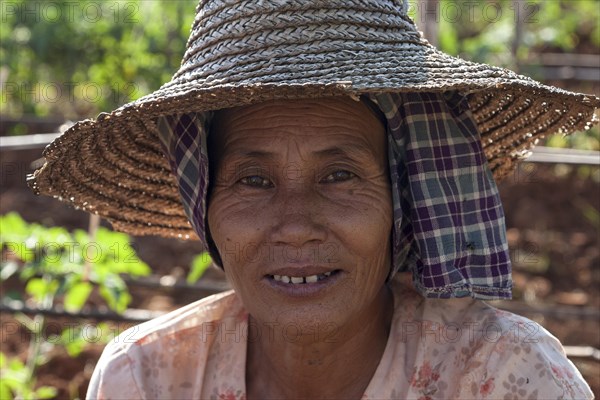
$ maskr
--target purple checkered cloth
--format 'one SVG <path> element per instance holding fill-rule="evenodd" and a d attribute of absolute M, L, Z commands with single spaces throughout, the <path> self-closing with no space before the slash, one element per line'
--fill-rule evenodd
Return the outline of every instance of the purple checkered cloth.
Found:
<path fill-rule="evenodd" d="M 205 231 L 206 201 L 209 177 L 208 172 L 208 158 L 206 140 L 208 129 L 208 123 L 212 113 L 192 113 L 166 116 L 158 119 L 157 124 L 159 137 L 169 161 L 171 168 L 177 179 L 179 186 L 179 192 L 186 215 L 203 244 L 207 245 L 207 237 Z"/>
<path fill-rule="evenodd" d="M 423 296 L 432 298 L 471 297 L 484 300 L 511 298 L 511 266 L 506 237 L 504 215 L 497 188 L 481 145 L 480 136 L 465 97 L 455 92 L 441 93 L 386 93 L 369 95 L 370 100 L 377 104 L 387 119 L 388 153 L 394 208 L 393 254 L 390 278 L 398 271 L 412 271 L 415 286 Z M 178 181 L 182 201 L 188 217 L 203 243 L 207 247 L 205 227 L 208 163 L 206 140 L 211 113 L 193 113 L 163 117 L 158 120 L 159 136 Z"/>

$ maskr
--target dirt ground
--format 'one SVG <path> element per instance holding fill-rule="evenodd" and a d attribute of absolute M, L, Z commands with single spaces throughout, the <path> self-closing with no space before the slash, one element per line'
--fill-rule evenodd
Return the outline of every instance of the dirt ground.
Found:
<path fill-rule="evenodd" d="M 539 164 L 523 164 L 513 176 L 506 178 L 500 185 L 502 199 L 505 209 L 509 243 L 513 262 L 514 298 L 513 302 L 499 302 L 497 306 L 513 310 L 537 321 L 561 340 L 566 346 L 590 346 L 600 348 L 599 312 L 600 308 L 600 204 L 600 171 Z M 23 183 L 24 175 L 31 171 L 31 163 L 40 154 L 37 150 L 1 153 L 2 172 L 0 190 L 0 214 L 17 210 L 27 221 L 87 229 L 88 214 L 71 209 L 52 199 L 34 196 Z M 49 348 L 49 361 L 37 371 L 38 384 L 57 386 L 60 398 L 83 398 L 93 369 L 103 346 L 90 344 L 77 358 L 70 358 L 60 347 Z M 155 275 L 175 280 L 186 276 L 191 259 L 202 250 L 197 243 L 149 237 L 135 238 L 135 247 L 141 258 L 151 266 Z M 130 307 L 162 311 L 169 311 L 210 293 L 202 290 L 160 290 L 135 286 L 131 288 L 134 300 Z M 18 324 L 12 316 L 5 313 L 0 318 L 2 326 L 1 351 L 26 359 L 29 340 L 28 332 Z M 572 357 L 573 361 L 593 388 L 596 396 L 600 396 L 600 361 L 591 357 Z M 58 328 L 67 324 L 94 325 L 96 320 L 78 321 L 53 317 L 48 319 L 47 337 L 52 338 Z M 9 290 L 18 290 L 20 283 L 13 280 L 2 284 L 3 295 Z M 218 281 L 224 279 L 218 270 L 210 270 L 207 278 Z M 122 330 L 131 324 L 123 322 L 113 325 L 113 329 Z"/>

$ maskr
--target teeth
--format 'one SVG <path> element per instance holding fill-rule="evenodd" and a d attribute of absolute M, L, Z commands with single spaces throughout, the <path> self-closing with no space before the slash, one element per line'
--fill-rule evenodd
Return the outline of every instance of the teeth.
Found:
<path fill-rule="evenodd" d="M 328 277 L 333 273 L 331 272 L 326 272 L 326 273 L 304 277 L 293 277 L 282 275 L 274 275 L 272 276 L 275 281 L 279 281 L 285 283 L 299 284 L 310 283 L 315 283 Z"/>

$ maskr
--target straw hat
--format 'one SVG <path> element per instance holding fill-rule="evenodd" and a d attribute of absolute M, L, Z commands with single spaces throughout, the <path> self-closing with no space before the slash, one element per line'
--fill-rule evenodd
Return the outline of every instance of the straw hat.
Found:
<path fill-rule="evenodd" d="M 594 121 L 594 109 L 600 106 L 600 99 L 544 85 L 508 70 L 455 58 L 439 51 L 422 38 L 407 13 L 407 5 L 399 0 L 255 0 L 228 2 L 201 0 L 181 66 L 172 79 L 158 90 L 110 113 L 101 113 L 96 120 L 78 122 L 44 150 L 47 163 L 28 180 L 35 192 L 53 196 L 111 220 L 116 229 L 133 234 L 154 234 L 173 237 L 196 238 L 180 202 L 177 185 L 159 141 L 155 124 L 156 117 L 177 113 L 213 110 L 275 99 L 292 99 L 343 95 L 356 97 L 366 92 L 399 92 L 416 91 L 437 92 L 456 90 L 469 95 L 472 112 L 480 130 L 482 143 L 491 169 L 497 180 L 508 174 L 539 138 L 552 133 L 566 134 L 588 128 Z"/>

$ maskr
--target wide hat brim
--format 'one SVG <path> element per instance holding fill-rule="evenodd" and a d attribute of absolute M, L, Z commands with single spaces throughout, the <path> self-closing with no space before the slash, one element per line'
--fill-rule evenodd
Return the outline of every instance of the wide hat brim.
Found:
<path fill-rule="evenodd" d="M 376 4 L 355 3 L 346 0 L 341 7 L 329 1 L 327 8 L 309 9 L 298 3 L 296 9 L 258 2 L 259 11 L 199 8 L 182 66 L 171 81 L 156 91 L 114 111 L 74 125 L 45 149 L 46 163 L 28 180 L 35 192 L 56 197 L 86 211 L 98 214 L 111 221 L 115 229 L 137 235 L 151 234 L 188 239 L 197 238 L 183 211 L 176 181 L 159 141 L 155 121 L 157 117 L 174 114 L 222 109 L 276 99 L 296 99 L 335 96 L 357 96 L 372 92 L 431 92 L 458 91 L 467 95 L 490 167 L 497 181 L 506 176 L 527 153 L 539 138 L 554 133 L 567 134 L 588 128 L 594 121 L 594 110 L 600 106 L 600 98 L 550 87 L 505 69 L 467 61 L 442 53 L 422 39 L 400 5 L 395 11 Z"/>

